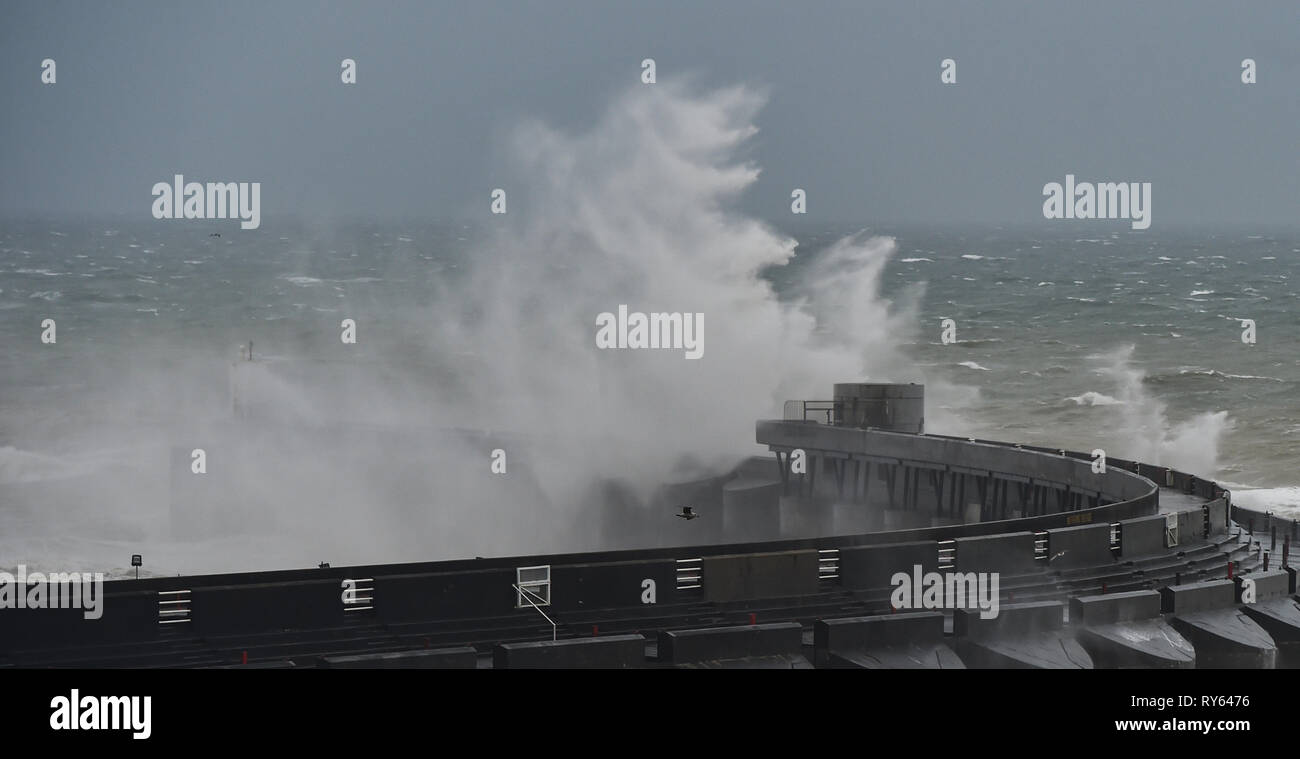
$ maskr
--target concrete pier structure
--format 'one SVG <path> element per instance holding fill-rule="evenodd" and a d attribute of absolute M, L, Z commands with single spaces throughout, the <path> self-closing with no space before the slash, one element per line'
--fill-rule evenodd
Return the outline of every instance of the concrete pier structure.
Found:
<path fill-rule="evenodd" d="M 612 476 L 589 495 L 574 534 L 610 539 L 616 550 L 122 580 L 104 583 L 103 619 L 89 621 L 75 609 L 11 615 L 0 629 L 0 666 L 391 667 L 465 666 L 472 650 L 477 667 L 606 667 L 843 666 L 866 667 L 1086 667 L 1291 666 L 1297 619 L 1292 570 L 1275 551 L 1272 571 L 1264 572 L 1262 551 L 1300 531 L 1297 523 L 1232 505 L 1231 494 L 1203 476 L 1111 457 L 1105 473 L 1093 471 L 1088 453 L 924 433 L 923 411 L 920 386 L 836 388 L 837 401 L 794 402 L 798 417 L 756 422 L 755 439 L 769 454 L 745 458 L 727 473 L 693 472 L 639 498 Z M 943 594 L 944 608 L 898 608 L 891 593 L 898 574 L 998 574 L 999 615 L 989 621 Z M 208 529 L 183 503 L 177 503 L 175 529 Z M 198 502 L 220 502 L 229 494 L 180 489 Z M 365 588 L 364 604 L 340 598 L 348 582 Z M 1240 599 L 1245 577 L 1255 582 L 1255 604 Z M 681 505 L 696 506 L 697 519 L 678 519 Z M 525 459 L 510 483 L 529 481 Z"/>

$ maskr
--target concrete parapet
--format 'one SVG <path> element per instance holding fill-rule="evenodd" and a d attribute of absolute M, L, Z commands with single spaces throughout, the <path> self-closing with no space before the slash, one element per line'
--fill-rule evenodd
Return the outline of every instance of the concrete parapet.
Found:
<path fill-rule="evenodd" d="M 702 563 L 705 601 L 718 602 L 811 594 L 817 592 L 819 575 L 819 554 L 815 549 L 769 553 L 728 555 L 704 557 Z"/>
<path fill-rule="evenodd" d="M 910 576 L 915 566 L 920 565 L 923 572 L 937 571 L 938 562 L 938 543 L 934 541 L 848 547 L 839 550 L 839 572 L 842 585 L 847 588 L 860 589 L 890 587 L 894 573 L 903 572 Z"/>
<path fill-rule="evenodd" d="M 1130 558 L 1164 553 L 1166 549 L 1166 523 L 1164 515 L 1159 514 L 1150 516 L 1120 521 L 1121 545 L 1121 557 Z"/>
<path fill-rule="evenodd" d="M 311 582 L 194 588 L 191 592 L 191 617 L 194 630 L 200 635 L 209 636 L 329 627 L 342 624 L 343 618 L 340 584 L 332 579 Z"/>
<path fill-rule="evenodd" d="M 1091 567 L 1114 563 L 1114 558 L 1110 548 L 1110 539 L 1111 529 L 1108 523 L 1048 530 L 1048 547 L 1049 565 L 1055 568 Z"/>
<path fill-rule="evenodd" d="M 956 567 L 959 571 L 996 572 L 1011 574 L 1028 572 L 1038 567 L 1034 557 L 1034 535 L 1031 531 L 1005 534 L 956 538 Z"/>

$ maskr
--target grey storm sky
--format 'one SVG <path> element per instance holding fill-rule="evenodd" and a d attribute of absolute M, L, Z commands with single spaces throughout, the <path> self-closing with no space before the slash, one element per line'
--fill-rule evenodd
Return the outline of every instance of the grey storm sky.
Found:
<path fill-rule="evenodd" d="M 149 213 L 151 186 L 179 172 L 196 181 L 262 181 L 262 213 L 448 219 L 486 212 L 488 191 L 509 181 L 498 149 L 505 134 L 524 119 L 536 118 L 566 131 L 582 131 L 620 91 L 639 81 L 641 59 L 655 58 L 660 80 L 688 73 L 704 86 L 751 84 L 770 94 L 749 157 L 764 170 L 741 207 L 768 218 L 788 213 L 792 187 L 809 191 L 809 223 L 1042 223 L 1042 186 L 1073 172 L 1081 181 L 1151 181 L 1156 224 L 1296 224 L 1300 207 L 1300 2 L 773 2 L 750 0 L 671 2 L 153 2 L 6 2 L 0 10 L 0 215 L 70 216 Z M 358 84 L 340 83 L 340 60 L 350 57 L 358 63 Z M 957 85 L 940 84 L 940 60 L 957 60 Z M 57 60 L 57 85 L 40 83 L 40 62 Z M 1241 60 L 1258 62 L 1258 84 L 1241 84 Z"/>

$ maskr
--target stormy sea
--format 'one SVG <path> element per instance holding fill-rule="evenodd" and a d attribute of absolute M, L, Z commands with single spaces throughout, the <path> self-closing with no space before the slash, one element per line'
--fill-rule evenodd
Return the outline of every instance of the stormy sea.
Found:
<path fill-rule="evenodd" d="M 764 451 L 754 443 L 754 420 L 781 417 L 786 399 L 827 399 L 835 381 L 925 382 L 927 431 L 1092 451 L 1174 467 L 1218 480 L 1239 503 L 1300 515 L 1300 345 L 1295 328 L 1300 234 L 1279 230 L 1130 229 L 1121 223 L 980 227 L 909 227 L 871 221 L 834 225 L 751 217 L 733 207 L 758 174 L 740 155 L 762 98 L 739 88 L 699 97 L 664 85 L 652 100 L 626 98 L 589 129 L 529 141 L 535 203 L 500 220 L 358 220 L 265 217 L 256 231 L 223 221 L 128 218 L 8 218 L 0 231 L 0 566 L 127 573 L 131 554 L 144 554 L 144 574 L 230 571 L 595 549 L 603 538 L 593 523 L 612 498 L 643 503 L 665 481 L 720 472 Z M 594 340 L 596 316 L 619 308 L 704 314 L 702 355 L 690 361 L 679 351 L 601 351 Z"/>

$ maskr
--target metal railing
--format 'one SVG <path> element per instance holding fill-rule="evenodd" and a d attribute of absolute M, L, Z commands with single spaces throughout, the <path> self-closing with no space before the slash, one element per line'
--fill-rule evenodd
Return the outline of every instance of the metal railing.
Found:
<path fill-rule="evenodd" d="M 163 591 L 158 592 L 159 600 L 158 625 L 165 625 L 187 623 L 191 621 L 191 591 L 187 590 Z"/>
<path fill-rule="evenodd" d="M 1034 543 L 1034 560 L 1048 562 L 1050 558 L 1049 555 L 1049 533 L 1046 531 L 1036 531 L 1033 533 Z"/>
<path fill-rule="evenodd" d="M 352 612 L 370 610 L 374 610 L 373 578 L 362 578 L 358 579 L 343 579 L 344 585 L 351 583 L 342 596 L 344 612 Z"/>
<path fill-rule="evenodd" d="M 818 552 L 818 576 L 819 580 L 833 581 L 839 578 L 839 549 L 820 549 Z"/>
<path fill-rule="evenodd" d="M 681 591 L 702 589 L 702 558 L 692 558 L 690 559 L 680 559 L 676 561 L 676 591 Z"/>
<path fill-rule="evenodd" d="M 791 421 L 814 421 L 829 424 L 835 424 L 837 420 L 841 418 L 840 409 L 840 404 L 834 401 L 787 400 L 784 405 L 784 419 Z"/>
<path fill-rule="evenodd" d="M 938 561 L 938 570 L 950 570 L 955 568 L 957 557 L 957 545 L 955 540 L 950 539 L 937 541 Z"/>
<path fill-rule="evenodd" d="M 822 400 L 788 400 L 784 402 L 783 413 L 784 419 L 788 421 L 813 421 L 835 426 L 844 426 L 847 420 L 859 417 L 858 410 L 870 407 L 883 408 L 887 416 L 890 408 L 890 399 L 855 398 L 848 401 Z"/>

